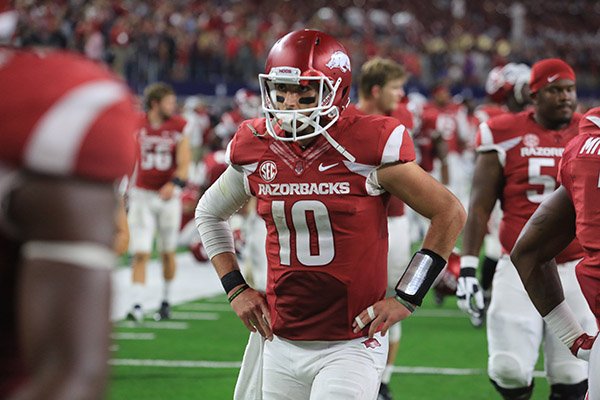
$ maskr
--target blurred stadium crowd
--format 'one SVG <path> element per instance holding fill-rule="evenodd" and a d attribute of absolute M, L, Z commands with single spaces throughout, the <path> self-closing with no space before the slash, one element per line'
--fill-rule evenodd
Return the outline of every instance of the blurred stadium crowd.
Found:
<path fill-rule="evenodd" d="M 600 55 L 593 47 L 600 40 L 597 22 L 600 17 L 600 3 L 592 0 L 534 0 L 520 3 L 512 0 L 491 1 L 439 0 L 425 2 L 381 0 L 313 0 L 304 2 L 255 0 L 175 0 L 167 2 L 156 0 L 82 0 L 38 1 L 25 0 L 17 2 L 23 19 L 18 36 L 24 44 L 38 43 L 77 49 L 91 58 L 106 61 L 139 92 L 147 84 L 160 80 L 173 82 L 202 84 L 206 95 L 217 84 L 227 84 L 231 87 L 256 86 L 256 74 L 263 69 L 267 51 L 276 40 L 288 31 L 308 27 L 323 30 L 340 39 L 351 52 L 353 65 L 360 65 L 374 55 L 390 58 L 403 64 L 412 76 L 407 85 L 424 92 L 440 79 L 447 79 L 454 89 L 469 87 L 478 98 L 484 96 L 481 88 L 490 69 L 508 62 L 524 62 L 528 64 L 545 57 L 559 57 L 574 67 L 577 74 L 580 97 L 600 97 Z"/>

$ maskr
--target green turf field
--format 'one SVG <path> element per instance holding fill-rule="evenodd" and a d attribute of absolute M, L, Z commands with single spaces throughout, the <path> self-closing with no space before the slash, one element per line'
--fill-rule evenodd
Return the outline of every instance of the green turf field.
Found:
<path fill-rule="evenodd" d="M 114 329 L 113 365 L 109 398 L 115 400 L 189 399 L 218 400 L 231 399 L 239 365 L 249 333 L 229 308 L 224 295 L 174 307 L 174 320 L 155 323 L 149 318 L 147 325 L 137 327 L 121 322 Z M 403 333 L 400 352 L 396 364 L 402 370 L 392 376 L 391 388 L 397 400 L 410 400 L 433 399 L 438 400 L 499 399 L 485 373 L 487 354 L 484 330 L 475 330 L 456 308 L 454 298 L 447 298 L 443 307 L 439 308 L 428 298 L 420 310 L 403 323 Z M 548 386 L 543 378 L 536 378 L 534 399 L 548 399 Z"/>

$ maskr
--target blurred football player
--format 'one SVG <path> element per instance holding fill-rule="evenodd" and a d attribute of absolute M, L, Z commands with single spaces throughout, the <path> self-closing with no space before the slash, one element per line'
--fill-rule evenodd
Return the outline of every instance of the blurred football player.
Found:
<path fill-rule="evenodd" d="M 412 116 L 401 101 L 405 94 L 403 87 L 407 78 L 404 68 L 392 60 L 379 58 L 375 58 L 365 63 L 361 68 L 359 83 L 358 103 L 349 105 L 344 113 L 345 117 L 353 115 L 382 115 L 391 116 L 395 118 L 408 129 L 412 129 L 413 123 Z M 387 296 L 394 294 L 395 286 L 409 261 L 411 244 L 409 230 L 408 218 L 404 211 L 404 204 L 396 197 L 391 197 L 388 206 L 388 238 L 389 242 L 388 259 Z M 389 349 L 387 361 L 379 391 L 378 400 L 391 400 L 392 396 L 388 386 L 392 373 L 400 342 L 401 332 L 401 325 L 399 321 L 389 329 Z"/>
<path fill-rule="evenodd" d="M 596 336 L 591 336 L 586 333 L 565 297 L 554 258 L 576 237 L 584 249 L 584 257 L 576 266 L 576 274 L 583 293 L 596 319 L 597 326 L 600 326 L 600 247 L 598 241 L 600 232 L 600 108 L 593 108 L 581 119 L 579 135 L 566 145 L 560 165 L 559 180 L 562 185 L 538 207 L 523 230 L 512 251 L 511 258 L 534 305 L 552 331 L 576 357 L 589 361 L 588 369 L 589 383 L 588 399 L 600 399 L 600 341 L 597 341 L 597 327 L 592 331 Z"/>
<path fill-rule="evenodd" d="M 114 187 L 124 175 L 131 173 L 135 156 L 134 134 L 137 118 L 132 96 L 125 84 L 100 65 L 68 52 L 37 49 L 33 51 L 4 46 L 0 50 L 0 85 L 3 95 L 0 101 L 0 398 L 14 400 L 37 399 L 102 399 L 104 395 L 108 373 L 111 269 L 117 264 L 113 248 L 115 237 L 115 221 L 119 198 Z M 4 12 L 7 3 L 0 1 L 0 36 L 12 31 L 17 19 L 17 12 Z"/>
<path fill-rule="evenodd" d="M 241 122 L 247 119 L 255 118 L 259 116 L 260 108 L 260 97 L 255 93 L 247 89 L 240 89 L 234 94 L 233 110 L 223 113 L 219 122 L 215 127 L 214 131 L 217 137 L 221 139 L 224 147 L 236 132 Z"/>
<path fill-rule="evenodd" d="M 313 29 L 290 32 L 274 44 L 267 57 L 265 73 L 259 75 L 263 106 L 266 117 L 243 122 L 228 147 L 229 168 L 203 196 L 198 204 L 196 219 L 202 240 L 219 276 L 232 307 L 247 328 L 267 339 L 261 352 L 253 358 L 254 370 L 262 371 L 258 388 L 264 399 L 376 399 L 387 356 L 387 330 L 421 304 L 423 297 L 443 267 L 464 222 L 464 210 L 456 198 L 414 163 L 414 149 L 406 128 L 395 119 L 381 116 L 344 116 L 351 84 L 351 65 L 346 49 L 331 36 Z M 396 287 L 396 295 L 385 299 L 388 242 L 386 210 L 390 194 L 400 198 L 413 208 L 431 219 L 431 225 L 421 250 L 416 253 Z M 266 246 L 268 262 L 267 290 L 265 295 L 248 287 L 239 271 L 231 233 L 226 221 L 251 195 L 257 198 L 258 210 L 268 229 Z"/>
<path fill-rule="evenodd" d="M 134 305 L 127 317 L 140 322 L 143 318 L 142 302 L 146 278 L 146 269 L 153 247 L 155 233 L 158 232 L 157 248 L 161 255 L 163 270 L 164 286 L 163 299 L 155 319 L 167 319 L 170 315 L 169 299 L 171 286 L 176 270 L 176 247 L 181 221 L 182 208 L 180 192 L 186 185 L 191 157 L 186 127 L 186 120 L 175 114 L 177 103 L 175 93 L 169 85 L 162 83 L 156 83 L 147 87 L 144 92 L 144 105 L 147 110 L 137 135 L 139 150 L 134 183 L 129 192 L 129 203 L 128 218 L 131 235 L 130 240 L 130 252 L 134 254 L 132 270 Z"/>
<path fill-rule="evenodd" d="M 486 122 L 492 117 L 507 113 L 519 113 L 532 103 L 529 94 L 529 82 L 531 71 L 530 67 L 524 64 L 509 63 L 501 67 L 495 67 L 489 73 L 485 85 L 486 93 L 490 101 L 477 107 L 475 114 L 480 123 Z M 498 235 L 499 227 L 502 216 L 499 200 L 497 201 L 488 222 L 488 234 L 484 237 L 485 255 L 481 270 L 481 286 L 483 290 L 485 307 L 489 306 L 491 295 L 491 285 L 497 263 L 501 253 L 501 246 Z M 470 318 L 475 327 L 482 327 L 484 320 L 483 315 L 482 318 Z"/>
<path fill-rule="evenodd" d="M 506 399 L 529 399 L 533 390 L 532 374 L 539 352 L 539 346 L 543 341 L 546 371 L 553 398 L 579 399 L 585 394 L 587 386 L 587 364 L 574 358 L 558 338 L 546 329 L 543 320 L 532 304 L 508 256 L 522 228 L 541 202 L 555 190 L 559 161 L 567 142 L 577 135 L 580 115 L 573 112 L 576 106 L 575 74 L 569 65 L 558 59 L 546 59 L 536 63 L 531 70 L 530 87 L 534 108 L 520 113 L 500 115 L 481 125 L 477 136 L 478 152 L 468 217 L 463 240 L 463 249 L 457 295 L 459 307 L 475 317 L 481 317 L 484 306 L 482 290 L 475 275 L 479 253 L 492 209 L 497 199 L 501 199 L 503 215 L 499 233 L 503 254 L 499 261 L 493 281 L 491 303 L 487 312 L 488 373 L 496 389 Z M 557 256 L 560 277 L 567 300 L 577 314 L 577 318 L 586 329 L 593 327 L 594 319 L 577 283 L 574 268 L 584 252 L 575 240 Z"/>

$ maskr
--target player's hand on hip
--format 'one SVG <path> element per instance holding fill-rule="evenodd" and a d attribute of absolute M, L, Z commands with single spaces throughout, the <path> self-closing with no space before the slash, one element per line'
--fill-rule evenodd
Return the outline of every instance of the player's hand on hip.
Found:
<path fill-rule="evenodd" d="M 249 287 L 231 301 L 231 306 L 247 328 L 252 332 L 258 331 L 262 336 L 269 340 L 273 340 L 273 336 L 268 306 L 264 295 L 261 293 Z M 232 291 L 233 293 L 236 289 L 235 287 Z"/>
<path fill-rule="evenodd" d="M 372 339 L 374 335 L 379 329 L 383 337 L 392 325 L 408 317 L 412 312 L 393 297 L 379 301 L 361 312 L 355 319 L 352 325 L 355 334 L 362 330 L 369 325 L 368 337 Z"/>
<path fill-rule="evenodd" d="M 468 268 L 462 267 L 461 269 L 457 284 L 456 294 L 458 307 L 471 316 L 477 318 L 482 318 L 484 313 L 484 300 L 483 291 L 478 280 L 475 276 L 475 268 L 467 267 Z"/>
<path fill-rule="evenodd" d="M 591 350 L 598 336 L 598 334 L 595 336 L 591 336 L 586 333 L 584 333 L 578 337 L 573 344 L 570 349 L 573 354 L 578 358 L 587 361 L 589 361 Z"/>
<path fill-rule="evenodd" d="M 160 188 L 158 193 L 160 198 L 165 201 L 169 200 L 174 196 L 175 192 L 175 186 L 172 182 L 168 182 Z"/>

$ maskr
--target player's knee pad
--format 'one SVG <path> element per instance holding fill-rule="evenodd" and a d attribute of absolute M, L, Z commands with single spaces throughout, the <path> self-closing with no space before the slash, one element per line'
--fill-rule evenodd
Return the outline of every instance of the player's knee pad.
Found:
<path fill-rule="evenodd" d="M 575 384 L 555 384 L 551 385 L 551 391 L 549 399 L 552 400 L 584 400 L 588 389 L 588 381 L 587 379 Z"/>
<path fill-rule="evenodd" d="M 393 324 L 389 329 L 388 333 L 389 335 L 389 339 L 390 343 L 396 343 L 400 341 L 401 337 L 401 323 L 400 322 Z"/>
<path fill-rule="evenodd" d="M 491 379 L 490 380 L 495 388 L 497 390 L 504 400 L 526 400 L 530 399 L 532 394 L 534 385 L 533 381 L 529 386 L 508 389 L 501 386 L 496 382 Z"/>
<path fill-rule="evenodd" d="M 501 353 L 493 356 L 490 360 L 488 374 L 493 381 L 501 387 L 508 388 L 519 388 L 528 386 L 530 378 L 517 358 L 513 354 L 507 353 Z"/>

